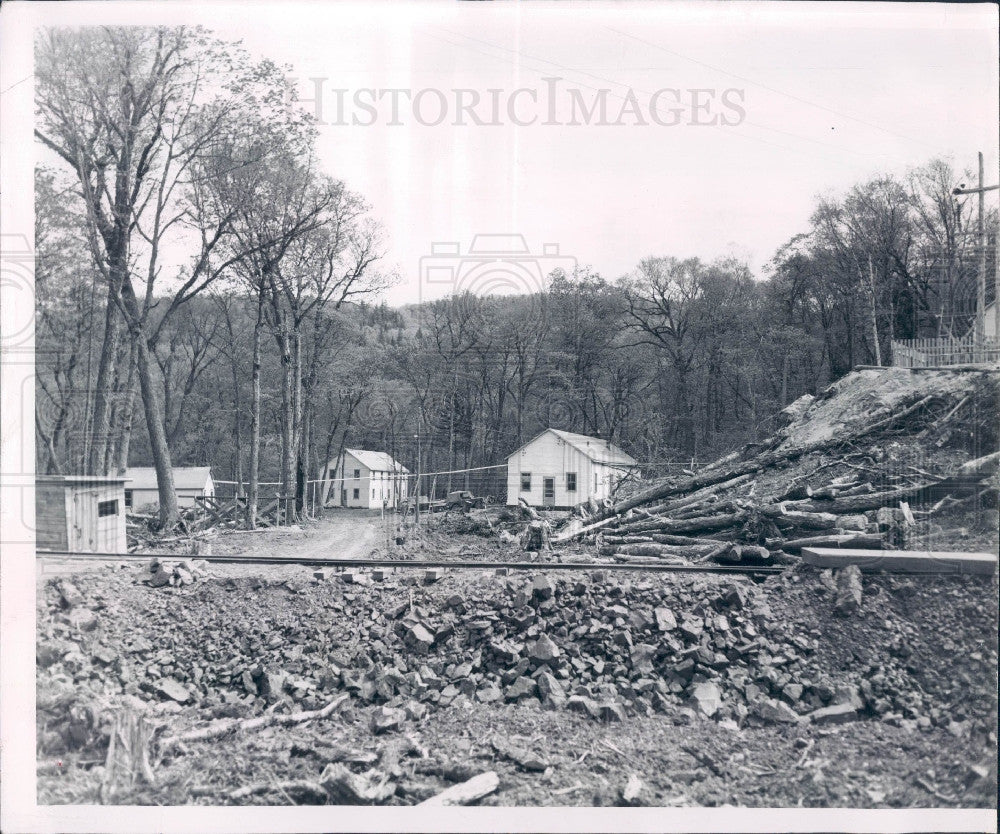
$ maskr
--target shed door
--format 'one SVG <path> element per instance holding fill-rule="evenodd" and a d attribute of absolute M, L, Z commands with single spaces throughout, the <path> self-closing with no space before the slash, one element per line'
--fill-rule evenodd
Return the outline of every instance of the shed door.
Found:
<path fill-rule="evenodd" d="M 73 516 L 69 521 L 71 551 L 91 552 L 96 549 L 96 505 L 94 493 L 87 491 L 73 491 Z"/>
<path fill-rule="evenodd" d="M 543 479 L 543 506 L 554 506 L 555 500 L 554 478 L 547 477 Z"/>

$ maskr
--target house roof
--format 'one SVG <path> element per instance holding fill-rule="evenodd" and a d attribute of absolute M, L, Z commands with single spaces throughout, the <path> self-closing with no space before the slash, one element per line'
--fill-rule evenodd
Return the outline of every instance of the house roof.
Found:
<path fill-rule="evenodd" d="M 635 466 L 639 463 L 630 455 L 615 444 L 600 438 L 549 428 L 510 454 L 508 458 L 512 457 L 546 433 L 550 432 L 595 462 L 616 465 Z"/>
<path fill-rule="evenodd" d="M 195 490 L 203 489 L 211 475 L 211 467 L 173 467 L 174 489 Z M 126 488 L 140 490 L 157 488 L 155 467 L 129 467 L 125 477 L 131 481 Z"/>
<path fill-rule="evenodd" d="M 372 471 L 409 473 L 408 469 L 397 461 L 389 453 L 376 451 L 351 449 L 345 449 L 345 452 L 353 456 L 365 467 Z"/>

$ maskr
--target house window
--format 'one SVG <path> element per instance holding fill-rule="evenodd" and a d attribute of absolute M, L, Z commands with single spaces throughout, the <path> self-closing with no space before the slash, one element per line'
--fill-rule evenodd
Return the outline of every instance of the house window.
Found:
<path fill-rule="evenodd" d="M 523 472 L 521 474 L 521 479 L 520 490 L 523 492 L 531 492 L 531 473 Z"/>
<path fill-rule="evenodd" d="M 356 489 L 353 489 L 353 499 L 359 499 L 359 495 L 360 491 L 358 488 L 354 488 Z"/>
<path fill-rule="evenodd" d="M 566 488 L 568 492 L 575 492 L 577 489 L 577 474 L 574 472 L 566 472 Z"/>
<path fill-rule="evenodd" d="M 354 469 L 354 471 L 353 478 L 356 480 L 360 479 L 360 469 Z"/>
<path fill-rule="evenodd" d="M 102 501 L 98 503 L 98 516 L 103 517 L 114 516 L 118 514 L 118 507 L 117 500 L 110 500 L 108 501 Z"/>
<path fill-rule="evenodd" d="M 124 503 L 126 508 L 133 508 L 133 494 L 132 490 L 125 490 L 124 495 Z"/>

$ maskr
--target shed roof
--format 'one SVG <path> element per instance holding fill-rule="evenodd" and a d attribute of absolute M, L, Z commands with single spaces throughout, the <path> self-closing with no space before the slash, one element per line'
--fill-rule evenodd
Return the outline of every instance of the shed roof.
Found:
<path fill-rule="evenodd" d="M 409 473 L 408 469 L 386 452 L 352 449 L 345 449 L 345 452 L 353 456 L 365 467 L 372 471 L 383 472 L 392 472 Z"/>
<path fill-rule="evenodd" d="M 206 466 L 202 467 L 173 467 L 173 473 L 175 489 L 194 490 L 204 489 L 211 475 L 211 467 Z M 145 490 L 157 488 L 157 482 L 155 468 L 151 467 L 131 467 L 127 471 L 126 476 L 131 482 L 128 489 Z"/>
<path fill-rule="evenodd" d="M 614 443 L 600 438 L 548 428 L 507 457 L 513 456 L 548 432 L 550 432 L 595 462 L 614 465 L 635 466 L 639 463 L 630 455 Z"/>
<path fill-rule="evenodd" d="M 128 480 L 127 476 L 108 476 L 86 475 L 39 475 L 35 477 L 36 483 L 88 484 L 94 483 L 115 484 L 121 484 Z"/>

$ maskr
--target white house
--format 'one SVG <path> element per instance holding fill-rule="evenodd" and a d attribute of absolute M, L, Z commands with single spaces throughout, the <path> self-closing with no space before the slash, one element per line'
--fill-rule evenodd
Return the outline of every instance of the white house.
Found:
<path fill-rule="evenodd" d="M 610 497 L 617 482 L 638 465 L 637 461 L 622 449 L 607 440 L 554 429 L 548 429 L 508 456 L 508 472 L 507 505 L 516 505 L 522 497 L 530 506 L 561 508 L 571 508 L 592 498 L 599 500 Z"/>
<path fill-rule="evenodd" d="M 363 508 L 396 507 L 406 500 L 408 493 L 408 480 L 409 470 L 387 453 L 367 450 L 345 449 L 339 461 L 331 459 L 326 468 L 322 497 L 323 506 L 335 506 Z"/>
<path fill-rule="evenodd" d="M 195 505 L 197 496 L 214 497 L 214 483 L 209 466 L 203 467 L 173 467 L 174 484 L 179 507 L 190 507 Z M 131 467 L 126 472 L 125 506 L 132 511 L 145 507 L 159 507 L 159 501 L 155 468 L 151 467 Z"/>

